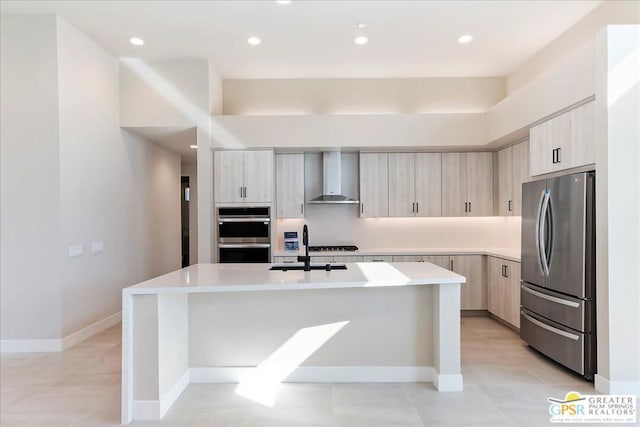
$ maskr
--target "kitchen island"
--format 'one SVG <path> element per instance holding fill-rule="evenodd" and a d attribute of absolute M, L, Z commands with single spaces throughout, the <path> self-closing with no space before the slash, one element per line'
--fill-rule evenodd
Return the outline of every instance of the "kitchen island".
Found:
<path fill-rule="evenodd" d="M 466 281 L 464 277 L 429 263 L 349 263 L 346 270 L 270 271 L 268 264 L 197 264 L 123 289 L 122 395 L 122 424 L 135 420 L 161 419 L 190 383 L 216 382 L 237 383 L 236 393 L 265 405 L 273 405 L 280 382 L 433 382 L 439 391 L 462 391 L 462 378 L 460 364 L 460 285 Z"/>

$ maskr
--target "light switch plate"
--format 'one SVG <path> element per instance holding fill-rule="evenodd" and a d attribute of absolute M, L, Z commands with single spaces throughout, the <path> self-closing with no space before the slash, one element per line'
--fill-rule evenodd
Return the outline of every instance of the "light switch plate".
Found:
<path fill-rule="evenodd" d="M 80 245 L 76 245 L 78 246 L 70 246 L 68 250 L 69 257 L 74 257 L 81 256 L 83 252 L 83 247 Z"/>
<path fill-rule="evenodd" d="M 91 246 L 91 252 L 94 253 L 99 253 L 103 252 L 103 242 L 93 242 Z"/>

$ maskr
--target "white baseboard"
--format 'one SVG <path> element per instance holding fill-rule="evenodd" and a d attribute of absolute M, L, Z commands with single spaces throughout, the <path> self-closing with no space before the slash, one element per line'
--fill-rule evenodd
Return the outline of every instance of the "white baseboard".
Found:
<path fill-rule="evenodd" d="M 430 366 L 411 366 L 403 367 L 381 366 L 313 367 L 303 366 L 298 368 L 287 377 L 283 382 L 331 382 L 335 383 L 348 382 L 434 382 L 435 369 Z M 199 368 L 190 368 L 190 383 L 237 383 L 254 371 L 255 367 L 201 367 Z"/>
<path fill-rule="evenodd" d="M 0 353 L 20 353 L 43 352 L 58 352 L 62 351 L 62 344 L 60 339 L 41 339 L 39 340 L 0 340 Z"/>
<path fill-rule="evenodd" d="M 69 348 L 90 337 L 120 322 L 121 320 L 121 312 L 118 312 L 64 337 L 65 338 L 59 339 L 29 340 L 0 340 L 0 353 L 18 353 L 41 352 L 59 352 Z"/>
<path fill-rule="evenodd" d="M 161 419 L 167 412 L 177 400 L 190 383 L 190 371 L 188 368 L 185 372 L 169 391 L 165 395 L 160 401 L 159 410 L 159 419 Z"/>
<path fill-rule="evenodd" d="M 457 375 L 441 375 L 436 372 L 434 376 L 433 382 L 438 391 L 443 392 L 452 392 L 463 391 L 463 377 L 461 374 Z"/>
<path fill-rule="evenodd" d="M 92 324 L 62 338 L 62 349 L 63 351 L 91 337 L 120 322 L 122 318 L 122 313 L 121 311 L 106 317 Z"/>
<path fill-rule="evenodd" d="M 594 378 L 594 385 L 596 390 L 603 394 L 622 395 L 631 395 L 640 396 L 640 381 L 611 381 L 602 375 L 596 374 Z"/>

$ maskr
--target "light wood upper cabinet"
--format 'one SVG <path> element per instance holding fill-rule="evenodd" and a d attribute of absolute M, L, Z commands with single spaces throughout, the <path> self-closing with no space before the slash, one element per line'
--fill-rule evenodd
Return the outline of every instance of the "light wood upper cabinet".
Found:
<path fill-rule="evenodd" d="M 491 153 L 442 153 L 442 216 L 487 216 L 492 214 L 493 208 L 493 162 Z"/>
<path fill-rule="evenodd" d="M 216 202 L 273 202 L 273 194 L 274 156 L 272 151 L 214 151 L 214 185 Z"/>
<path fill-rule="evenodd" d="M 278 218 L 304 218 L 304 205 L 305 201 L 304 184 L 304 154 L 276 154 L 276 198 L 277 204 L 276 209 Z"/>
<path fill-rule="evenodd" d="M 244 152 L 240 151 L 216 151 L 214 154 L 214 170 L 215 202 L 244 202 Z"/>
<path fill-rule="evenodd" d="M 487 309 L 487 305 L 484 281 L 483 255 L 461 255 L 459 256 L 451 256 L 450 258 L 452 269 L 455 272 L 466 277 L 466 283 L 461 285 L 461 310 L 483 310 Z"/>
<path fill-rule="evenodd" d="M 360 217 L 385 217 L 389 216 L 389 187 L 388 164 L 388 154 L 384 153 L 360 153 Z"/>
<path fill-rule="evenodd" d="M 595 140 L 593 127 L 594 113 L 594 102 L 590 102 L 579 107 L 532 127 L 530 131 L 530 174 L 534 176 L 595 163 Z"/>
<path fill-rule="evenodd" d="M 487 291 L 488 309 L 491 313 L 514 326 L 519 328 L 520 322 L 520 281 L 521 267 L 520 263 L 495 257 L 488 257 L 487 262 Z"/>
<path fill-rule="evenodd" d="M 442 155 L 439 153 L 416 153 L 414 156 L 415 190 L 416 211 L 415 216 L 423 217 L 442 216 L 442 172 L 441 168 L 442 162 Z"/>
<path fill-rule="evenodd" d="M 394 217 L 407 217 L 415 215 L 415 178 L 414 157 L 414 153 L 388 153 L 389 199 L 389 216 Z"/>
<path fill-rule="evenodd" d="M 441 216 L 441 153 L 389 153 L 389 216 L 397 217 L 421 216 Z"/>
<path fill-rule="evenodd" d="M 499 151 L 498 154 L 498 215 L 509 216 L 514 215 L 521 216 L 522 192 L 522 183 L 526 182 L 530 179 L 529 174 L 529 164 L 528 160 L 529 148 L 528 140 L 523 142 Z"/>

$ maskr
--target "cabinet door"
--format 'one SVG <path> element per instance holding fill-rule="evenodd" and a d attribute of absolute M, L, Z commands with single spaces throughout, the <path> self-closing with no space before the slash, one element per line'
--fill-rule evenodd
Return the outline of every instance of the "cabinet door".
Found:
<path fill-rule="evenodd" d="M 408 255 L 400 256 L 394 255 L 392 258 L 393 262 L 419 262 L 423 261 L 422 256 L 414 255 Z"/>
<path fill-rule="evenodd" d="M 466 209 L 467 203 L 466 195 L 467 191 L 466 187 L 467 183 L 467 158 L 465 153 L 442 153 L 442 216 L 467 216 Z"/>
<path fill-rule="evenodd" d="M 360 153 L 360 217 L 387 217 L 389 213 L 388 180 L 388 155 L 385 153 Z"/>
<path fill-rule="evenodd" d="M 512 147 L 512 161 L 513 183 L 513 201 L 512 203 L 513 215 L 520 216 L 522 215 L 522 184 L 530 180 L 529 169 L 529 141 L 524 141 Z"/>
<path fill-rule="evenodd" d="M 304 154 L 278 154 L 276 157 L 276 186 L 277 218 L 304 218 Z"/>
<path fill-rule="evenodd" d="M 367 256 L 363 256 L 363 261 L 366 262 L 392 262 L 392 256 L 384 255 L 365 255 Z"/>
<path fill-rule="evenodd" d="M 443 268 L 448 269 L 450 268 L 450 258 L 449 256 L 437 255 L 426 255 L 422 257 L 424 262 L 428 262 L 434 264 Z"/>
<path fill-rule="evenodd" d="M 243 194 L 243 151 L 214 151 L 214 180 L 215 202 L 240 202 L 244 201 Z"/>
<path fill-rule="evenodd" d="M 364 257 L 360 256 L 349 256 L 337 255 L 334 257 L 334 261 L 340 263 L 351 263 L 362 262 Z"/>
<path fill-rule="evenodd" d="M 334 257 L 332 256 L 312 256 L 311 258 L 311 262 L 314 263 L 330 263 L 334 262 Z"/>
<path fill-rule="evenodd" d="M 509 261 L 505 261 L 507 266 L 506 271 L 507 277 L 505 281 L 507 289 L 507 295 L 505 319 L 507 322 L 518 328 L 520 327 L 520 280 L 521 272 L 520 268 L 521 264 L 517 262 Z"/>
<path fill-rule="evenodd" d="M 415 181 L 416 216 L 425 217 L 442 216 L 442 155 L 439 153 L 416 153 L 414 157 L 415 171 L 414 169 Z"/>
<path fill-rule="evenodd" d="M 468 215 L 473 216 L 491 216 L 493 213 L 493 166 L 492 168 L 493 158 L 492 153 L 467 153 L 467 189 Z"/>
<path fill-rule="evenodd" d="M 594 129 L 593 125 L 594 121 L 594 102 L 590 102 L 567 113 L 570 117 L 571 135 L 568 143 L 562 149 L 567 152 L 561 153 L 560 160 L 565 162 L 563 169 L 587 165 L 595 163 L 595 144 Z"/>
<path fill-rule="evenodd" d="M 481 255 L 466 255 L 462 256 L 450 256 L 453 263 L 453 271 L 466 277 L 467 282 L 461 285 L 461 310 L 481 310 L 487 308 L 486 298 L 484 288 L 484 280 L 482 257 Z"/>
<path fill-rule="evenodd" d="M 501 318 L 503 317 L 503 312 L 502 314 L 500 304 L 501 292 L 500 286 L 501 280 L 501 259 L 489 256 L 487 259 L 487 307 L 489 312 Z"/>
<path fill-rule="evenodd" d="M 389 217 L 409 217 L 415 215 L 414 170 L 414 153 L 390 153 L 388 156 L 388 175 Z"/>
<path fill-rule="evenodd" d="M 530 170 L 531 176 L 534 176 L 547 173 L 552 171 L 554 167 L 553 160 L 553 122 L 550 120 L 530 128 Z"/>
<path fill-rule="evenodd" d="M 514 211 L 513 206 L 514 202 L 513 191 L 513 147 L 508 147 L 498 152 L 498 197 L 499 201 L 498 206 L 498 215 L 505 216 L 514 215 Z"/>
<path fill-rule="evenodd" d="M 274 156 L 272 151 L 261 150 L 263 151 L 244 151 L 244 202 L 273 202 Z"/>

